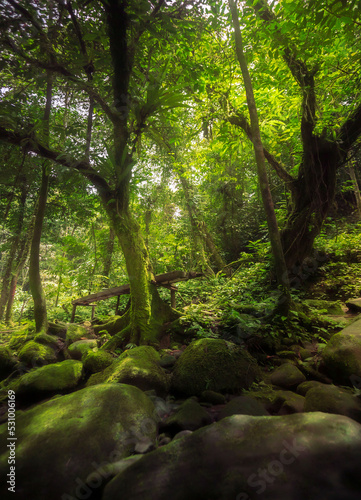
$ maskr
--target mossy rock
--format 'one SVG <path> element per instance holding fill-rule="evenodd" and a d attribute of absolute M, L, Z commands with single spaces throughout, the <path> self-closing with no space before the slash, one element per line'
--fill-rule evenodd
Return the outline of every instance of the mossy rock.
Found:
<path fill-rule="evenodd" d="M 61 323 L 49 322 L 48 327 L 48 334 L 56 336 L 61 338 L 64 339 L 66 338 L 66 332 L 68 327 L 65 323 Z"/>
<path fill-rule="evenodd" d="M 307 392 L 311 389 L 322 386 L 326 385 L 321 382 L 313 380 L 309 380 L 302 383 L 297 387 L 297 394 L 304 396 L 306 396 Z"/>
<path fill-rule="evenodd" d="M 32 340 L 31 340 L 23 346 L 18 355 L 20 361 L 22 361 L 26 366 L 31 367 L 37 367 L 45 365 L 56 362 L 57 358 L 55 353 L 53 349 L 46 345 L 41 344 Z"/>
<path fill-rule="evenodd" d="M 91 350 L 97 347 L 97 343 L 96 339 L 86 339 L 82 340 L 76 341 L 75 342 L 68 346 L 67 351 L 71 358 L 77 360 L 83 360 Z"/>
<path fill-rule="evenodd" d="M 308 307 L 312 309 L 316 309 L 318 311 L 326 311 L 322 314 L 333 315 L 343 315 L 344 313 L 340 304 L 338 301 L 331 301 L 315 299 L 309 299 L 304 301 L 304 304 Z"/>
<path fill-rule="evenodd" d="M 0 380 L 2 380 L 10 375 L 14 370 L 17 364 L 16 360 L 12 354 L 11 350 L 6 346 L 2 345 L 0 345 Z"/>
<path fill-rule="evenodd" d="M 276 386 L 288 389 L 297 386 L 306 380 L 306 378 L 302 372 L 294 365 L 291 363 L 285 363 L 280 366 L 271 374 L 270 379 L 271 383 Z"/>
<path fill-rule="evenodd" d="M 265 416 L 269 414 L 260 401 L 257 400 L 248 395 L 243 396 L 235 397 L 225 405 L 225 407 L 220 411 L 219 415 L 219 419 L 227 417 L 238 414 L 246 415 L 259 416 Z"/>
<path fill-rule="evenodd" d="M 19 351 L 26 343 L 34 338 L 35 334 L 33 325 L 25 325 L 12 333 L 11 338 L 9 343 L 9 347 L 14 351 Z"/>
<path fill-rule="evenodd" d="M 150 439 L 155 443 L 157 418 L 154 412 L 154 405 L 144 393 L 135 387 L 119 384 L 106 384 L 83 389 L 67 395 L 57 397 L 24 411 L 17 411 L 16 420 L 16 492 L 15 496 L 17 500 L 37 500 L 85 498 L 84 487 L 87 477 L 102 464 L 110 464 L 128 456 L 133 453 L 139 441 Z M 9 472 L 8 458 L 9 456 L 7 423 L 0 426 L 0 474 L 4 479 Z M 8 498 L 7 484 L 3 481 L 0 487 L 0 498 Z M 100 484 L 106 482 L 101 475 Z"/>
<path fill-rule="evenodd" d="M 174 414 L 168 417 L 163 424 L 164 429 L 174 435 L 183 430 L 191 430 L 193 431 L 213 422 L 212 418 L 208 412 L 196 401 L 192 397 L 181 404 L 181 405 Z"/>
<path fill-rule="evenodd" d="M 53 348 L 54 349 L 59 349 L 62 344 L 62 341 L 60 341 L 56 337 L 43 332 L 41 332 L 35 335 L 33 340 L 43 345 L 46 345 Z"/>
<path fill-rule="evenodd" d="M 87 354 L 84 360 L 84 369 L 89 372 L 94 374 L 100 372 L 104 370 L 114 362 L 114 357 L 109 353 L 105 351 L 101 350 L 95 350 L 97 351 L 90 350 Z"/>
<path fill-rule="evenodd" d="M 340 332 L 333 335 L 322 352 L 323 367 L 328 376 L 336 383 L 344 385 L 352 385 L 352 379 L 355 377 L 361 377 L 361 320 L 358 320 Z"/>
<path fill-rule="evenodd" d="M 261 376 L 260 369 L 252 356 L 244 349 L 232 343 L 219 339 L 201 339 L 192 342 L 176 362 L 172 379 L 172 389 L 177 392 L 185 394 L 190 396 L 195 395 L 200 395 L 203 391 L 208 389 L 218 392 L 239 392 L 243 389 L 248 388 L 255 380 Z"/>
<path fill-rule="evenodd" d="M 159 359 L 159 355 L 152 346 L 141 346 L 130 350 L 125 351 L 118 359 L 102 372 L 93 374 L 87 382 L 87 386 L 100 383 L 112 383 L 116 382 L 129 384 L 137 387 L 144 391 L 155 389 L 158 395 L 163 396 L 167 393 L 169 386 L 168 377 L 158 364 Z"/>
<path fill-rule="evenodd" d="M 297 414 L 283 416 L 257 417 L 242 415 L 232 416 L 198 430 L 183 438 L 174 440 L 167 445 L 147 454 L 114 477 L 106 486 L 101 500 L 134 500 L 144 498 L 148 500 L 183 499 L 198 500 L 211 499 L 234 500 L 278 500 L 305 499 L 310 500 L 331 499 L 357 500 L 360 491 L 361 431 L 360 425 L 343 416 L 319 413 Z"/>
<path fill-rule="evenodd" d="M 115 316 L 110 319 L 110 320 L 103 324 L 93 326 L 94 332 L 98 335 L 102 332 L 106 332 L 110 335 L 112 336 L 122 331 L 127 325 L 129 321 L 128 315 L 127 314 L 125 318 L 123 314 L 123 316 Z"/>
<path fill-rule="evenodd" d="M 66 341 L 67 345 L 69 345 L 73 343 L 82 339 L 91 338 L 91 335 L 85 327 L 80 325 L 74 324 L 69 324 L 68 327 L 66 334 Z"/>
<path fill-rule="evenodd" d="M 350 392 L 342 389 L 333 385 L 321 385 L 311 388 L 306 394 L 304 411 L 306 412 L 321 411 L 325 413 L 330 413 L 344 415 L 349 417 L 361 423 L 361 401 Z"/>
<path fill-rule="evenodd" d="M 60 362 L 34 369 L 20 378 L 17 393 L 23 399 L 35 398 L 38 399 L 42 398 L 65 391 L 69 391 L 77 386 L 82 377 L 83 370 L 83 366 L 80 361 L 70 360 Z"/>

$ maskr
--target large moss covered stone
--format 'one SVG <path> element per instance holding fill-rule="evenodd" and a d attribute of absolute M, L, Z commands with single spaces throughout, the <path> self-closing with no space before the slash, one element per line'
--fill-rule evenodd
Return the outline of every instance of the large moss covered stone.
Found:
<path fill-rule="evenodd" d="M 221 500 L 299 500 L 303 499 L 312 500 L 358 500 L 361 487 L 359 467 L 361 460 L 361 426 L 347 417 L 318 413 L 296 414 L 276 417 L 235 415 L 198 430 L 180 440 L 175 440 L 138 460 L 110 481 L 103 492 L 102 500 L 136 500 L 145 498 L 149 500 Z"/>
<path fill-rule="evenodd" d="M 38 405 L 24 412 L 18 411 L 16 417 L 16 492 L 14 496 L 18 500 L 69 500 L 89 498 L 91 492 L 84 491 L 84 482 L 101 465 L 111 464 L 131 454 L 141 439 L 150 439 L 155 443 L 156 427 L 154 412 L 154 405 L 144 393 L 135 387 L 119 384 L 108 384 L 86 388 L 68 395 L 58 397 Z M 0 427 L 0 474 L 3 479 L 9 471 L 8 456 L 9 456 L 7 423 Z M 0 498 L 10 498 L 4 480 L 0 487 Z M 104 480 L 103 476 L 98 476 L 98 487 Z"/>
<path fill-rule="evenodd" d="M 247 389 L 260 375 L 260 370 L 255 360 L 247 351 L 232 343 L 219 339 L 202 339 L 194 341 L 186 348 L 184 352 L 177 361 L 173 372 L 172 385 L 173 390 L 188 395 L 199 395 L 205 390 L 210 390 L 222 392 L 238 392 L 245 388 Z"/>
<path fill-rule="evenodd" d="M 361 320 L 358 320 L 347 327 L 340 332 L 333 335 L 322 352 L 322 357 L 324 369 L 328 376 L 336 383 L 347 385 L 352 385 L 352 381 L 354 377 L 361 377 Z"/>
<path fill-rule="evenodd" d="M 47 364 L 56 362 L 57 358 L 56 354 L 53 348 L 49 346 L 41 344 L 33 340 L 29 340 L 21 349 L 18 354 L 19 360 L 23 362 L 27 366 L 31 368 L 36 367 L 42 366 Z"/>
<path fill-rule="evenodd" d="M 114 362 L 114 357 L 109 353 L 105 351 L 101 350 L 95 350 L 97 351 L 89 350 L 84 360 L 84 369 L 91 373 L 96 373 L 100 372 L 104 370 Z"/>
<path fill-rule="evenodd" d="M 77 386 L 82 377 L 83 370 L 83 366 L 80 361 L 70 360 L 55 363 L 32 370 L 20 378 L 17 392 L 18 396 L 24 399 L 40 399 L 58 393 L 71 390 Z"/>
<path fill-rule="evenodd" d="M 71 344 L 67 349 L 67 351 L 71 358 L 77 360 L 81 360 L 87 356 L 87 355 L 92 349 L 97 347 L 97 343 L 96 339 L 86 339 L 82 340 L 79 340 Z"/>
<path fill-rule="evenodd" d="M 11 338 L 9 343 L 9 347 L 14 351 L 18 351 L 28 342 L 34 338 L 34 329 L 33 325 L 26 324 L 22 326 L 11 334 Z"/>
<path fill-rule="evenodd" d="M 333 385 L 327 385 L 321 384 L 310 389 L 306 394 L 304 410 L 305 412 L 320 411 L 327 413 L 341 414 L 349 417 L 361 423 L 361 401 L 355 396 L 349 392 Z"/>
<path fill-rule="evenodd" d="M 102 372 L 93 374 L 89 379 L 87 386 L 99 383 L 111 383 L 118 382 L 133 385 L 144 391 L 153 389 L 161 396 L 166 394 L 169 387 L 168 377 L 158 364 L 160 357 L 156 350 L 150 346 L 142 346 L 129 350 L 125 351 L 118 359 Z"/>
<path fill-rule="evenodd" d="M 167 418 L 164 423 L 165 429 L 174 434 L 183 430 L 196 430 L 203 426 L 211 424 L 213 420 L 209 413 L 193 398 L 189 398 L 179 407 L 175 413 Z"/>
<path fill-rule="evenodd" d="M 300 384 L 306 381 L 306 377 L 304 375 L 296 366 L 291 363 L 285 363 L 280 366 L 271 374 L 270 379 L 272 384 L 286 389 L 298 386 Z"/>

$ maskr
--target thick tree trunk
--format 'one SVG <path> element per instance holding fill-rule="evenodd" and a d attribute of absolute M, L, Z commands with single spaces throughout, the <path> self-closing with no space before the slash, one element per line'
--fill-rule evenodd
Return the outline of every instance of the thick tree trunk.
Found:
<path fill-rule="evenodd" d="M 110 273 L 111 269 L 113 253 L 114 249 L 115 237 L 114 230 L 110 227 L 108 239 L 106 245 L 104 258 L 103 263 L 103 267 L 102 276 L 104 276 L 103 282 L 105 287 L 106 286 L 107 286 Z"/>
<path fill-rule="evenodd" d="M 178 313 L 161 300 L 155 283 L 148 252 L 141 234 L 139 225 L 132 217 L 129 212 L 125 212 L 121 215 L 107 206 L 114 231 L 124 254 L 130 286 L 131 302 L 130 308 L 125 314 L 125 328 L 107 344 L 108 349 L 118 346 L 123 346 L 128 343 L 137 344 L 158 345 L 163 333 L 163 324 L 178 318 Z"/>

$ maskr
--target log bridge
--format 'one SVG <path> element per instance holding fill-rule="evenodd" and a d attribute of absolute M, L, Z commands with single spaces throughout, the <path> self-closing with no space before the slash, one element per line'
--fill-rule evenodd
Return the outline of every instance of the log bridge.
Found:
<path fill-rule="evenodd" d="M 126 284 L 121 286 L 108 289 L 76 299 L 71 302 L 73 306 L 72 311 L 71 322 L 74 322 L 77 306 L 85 306 L 92 307 L 92 312 L 91 319 L 94 319 L 96 303 L 116 296 L 118 297 L 115 313 L 117 315 L 119 304 L 120 295 L 130 294 L 130 284 Z M 180 281 L 186 281 L 193 278 L 202 277 L 204 273 L 195 272 L 173 271 L 171 272 L 165 273 L 155 276 L 155 281 L 151 282 L 157 286 L 161 286 L 170 289 L 171 299 L 171 305 L 174 309 L 176 305 L 175 293 L 177 289 L 173 284 Z"/>

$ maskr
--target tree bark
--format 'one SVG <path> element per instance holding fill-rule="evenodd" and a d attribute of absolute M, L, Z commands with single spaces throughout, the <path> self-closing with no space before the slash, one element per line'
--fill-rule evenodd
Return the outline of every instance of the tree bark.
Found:
<path fill-rule="evenodd" d="M 265 159 L 263 146 L 260 133 L 257 109 L 254 97 L 252 82 L 250 76 L 243 50 L 243 44 L 236 4 L 233 0 L 229 0 L 235 34 L 236 53 L 241 68 L 246 92 L 248 108 L 250 117 L 252 135 L 258 175 L 263 204 L 265 210 L 274 261 L 276 275 L 278 283 L 284 290 L 284 296 L 287 300 L 283 301 L 286 311 L 290 300 L 288 274 L 283 252 L 279 231 L 265 165 Z"/>

